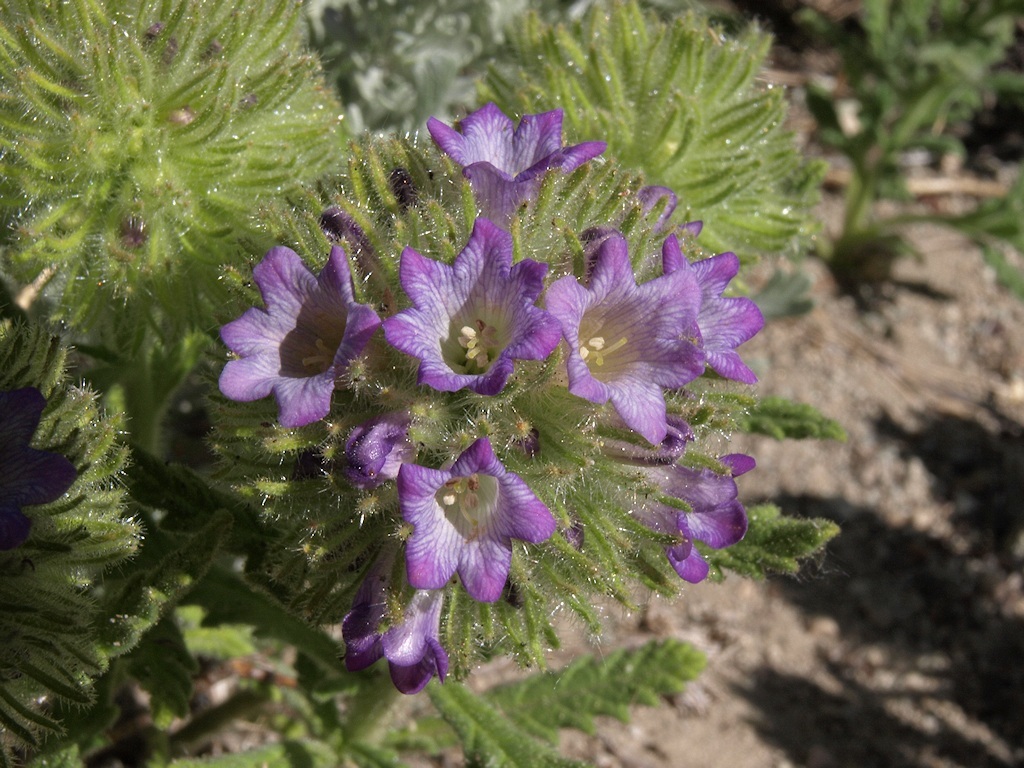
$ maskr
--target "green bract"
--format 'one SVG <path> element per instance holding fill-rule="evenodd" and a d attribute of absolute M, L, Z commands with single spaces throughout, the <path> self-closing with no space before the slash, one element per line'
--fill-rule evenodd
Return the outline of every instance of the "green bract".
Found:
<path fill-rule="evenodd" d="M 253 3 L 200 0 L 106 0 L 65 2 L 11 0 L 0 15 L 0 210 L 11 268 L 20 280 L 52 280 L 57 290 L 51 312 L 80 326 L 90 326 L 112 306 L 140 307 L 155 301 L 177 319 L 203 318 L 216 284 L 217 266 L 230 256 L 238 240 L 253 232 L 252 216 L 256 201 L 285 192 L 325 171 L 338 147 L 339 107 L 320 80 L 317 59 L 305 52 L 298 24 L 300 5 L 290 0 L 263 0 Z"/>
<path fill-rule="evenodd" d="M 617 157 L 624 167 L 643 170 L 648 183 L 668 186 L 679 195 L 682 215 L 703 220 L 702 244 L 715 251 L 734 250 L 742 256 L 796 248 L 794 239 L 815 229 L 808 211 L 815 198 L 820 168 L 803 160 L 782 125 L 786 113 L 782 90 L 756 80 L 772 39 L 753 26 L 733 40 L 722 36 L 699 14 L 685 14 L 668 23 L 642 12 L 636 3 L 597 4 L 582 22 L 552 27 L 533 14 L 510 32 L 519 67 L 510 71 L 492 69 L 480 94 L 511 114 L 564 108 L 566 131 L 579 137 L 598 137 L 608 142 L 607 156 Z"/>

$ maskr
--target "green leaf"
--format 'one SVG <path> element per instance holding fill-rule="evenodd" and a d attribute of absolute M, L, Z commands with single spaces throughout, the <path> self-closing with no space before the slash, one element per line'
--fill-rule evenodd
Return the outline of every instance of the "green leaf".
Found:
<path fill-rule="evenodd" d="M 585 768 L 585 764 L 559 756 L 551 747 L 535 739 L 526 731 L 518 727 L 487 701 L 460 684 L 450 682 L 443 685 L 431 684 L 427 689 L 434 705 L 459 736 L 467 757 L 467 764 L 486 766 L 490 768 Z"/>
<path fill-rule="evenodd" d="M 748 508 L 749 528 L 743 540 L 723 550 L 701 550 L 715 571 L 730 570 L 747 577 L 760 580 L 770 573 L 795 573 L 800 567 L 799 561 L 814 554 L 823 548 L 827 542 L 838 534 L 840 529 L 834 522 L 824 519 L 812 519 L 783 517 L 778 507 L 770 503 Z"/>
<path fill-rule="evenodd" d="M 814 302 L 809 293 L 811 286 L 810 278 L 802 271 L 787 272 L 777 269 L 769 280 L 753 298 L 766 320 L 770 320 L 807 314 L 814 306 Z"/>
<path fill-rule="evenodd" d="M 175 717 L 185 717 L 189 711 L 189 702 L 193 691 L 192 678 L 200 667 L 187 648 L 173 615 L 169 613 L 148 632 L 139 644 L 126 659 L 128 672 L 149 694 L 155 724 L 161 728 L 169 727 Z"/>
<path fill-rule="evenodd" d="M 188 467 L 164 461 L 135 445 L 133 449 L 133 459 L 127 471 L 130 496 L 140 504 L 166 511 L 167 515 L 161 522 L 161 528 L 171 531 L 193 531 L 206 524 L 212 514 L 220 510 L 229 512 L 234 523 L 225 542 L 230 551 L 246 555 L 255 560 L 266 546 L 269 536 L 258 512 L 238 497 L 217 488 Z"/>
<path fill-rule="evenodd" d="M 827 418 L 811 405 L 793 402 L 781 397 L 771 396 L 762 399 L 744 415 L 737 419 L 741 430 L 750 433 L 767 435 L 779 440 L 788 438 L 799 439 L 828 439 L 842 441 L 846 440 L 846 432 L 837 421 Z"/>
<path fill-rule="evenodd" d="M 291 613 L 272 597 L 251 587 L 237 575 L 221 567 L 216 567 L 189 593 L 186 603 L 202 606 L 207 612 L 204 623 L 212 625 L 243 624 L 253 626 L 257 636 L 273 638 L 295 646 L 317 663 L 322 671 L 335 676 L 344 670 L 340 662 L 340 646 L 326 634 L 314 628 Z"/>
<path fill-rule="evenodd" d="M 27 764 L 27 768 L 81 768 L 82 762 L 78 747 L 73 745 L 58 752 L 39 757 Z"/>
<path fill-rule="evenodd" d="M 149 631 L 182 597 L 202 581 L 212 562 L 221 551 L 221 545 L 231 526 L 231 516 L 221 511 L 211 516 L 207 524 L 188 537 L 171 537 L 152 525 L 143 554 L 132 564 L 135 568 L 119 590 L 112 590 L 103 604 L 99 632 L 106 653 L 113 657 L 126 653 L 136 646 L 145 632 Z"/>
<path fill-rule="evenodd" d="M 256 647 L 252 640 L 252 628 L 244 625 L 221 624 L 213 626 L 202 626 L 205 614 L 200 606 L 178 606 L 176 614 L 186 645 L 190 653 L 216 659 L 226 660 L 231 658 L 247 656 L 256 653 Z"/>
<path fill-rule="evenodd" d="M 621 649 L 601 659 L 587 657 L 576 660 L 560 671 L 536 674 L 522 681 L 499 687 L 489 692 L 486 697 L 518 725 L 535 736 L 556 744 L 560 728 L 574 728 L 590 733 L 595 733 L 594 716 L 610 715 L 624 722 L 629 720 L 629 707 L 636 705 L 657 706 L 663 696 L 677 694 L 704 669 L 706 659 L 702 653 L 689 644 L 677 640 L 651 641 L 637 649 Z"/>

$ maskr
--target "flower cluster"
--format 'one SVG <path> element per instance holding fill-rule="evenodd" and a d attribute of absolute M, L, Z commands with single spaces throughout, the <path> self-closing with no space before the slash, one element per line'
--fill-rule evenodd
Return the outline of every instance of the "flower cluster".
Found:
<path fill-rule="evenodd" d="M 699 224 L 670 227 L 675 195 L 660 187 L 640 190 L 636 205 L 649 213 L 664 200 L 652 229 L 662 243 L 661 254 L 631 253 L 630 242 L 613 221 L 578 234 L 584 253 L 575 268 L 554 255 L 546 262 L 523 257 L 514 235 L 517 219 L 535 203 L 550 173 L 570 174 L 603 153 L 603 142 L 562 146 L 562 112 L 525 116 L 517 127 L 492 103 L 462 120 L 461 131 L 432 119 L 427 127 L 439 150 L 461 166 L 478 210 L 468 236 L 453 259 L 434 258 L 408 246 L 397 255 L 378 254 L 353 218 L 334 207 L 320 219 L 324 233 L 339 231 L 361 252 L 351 264 L 342 244 L 334 245 L 318 277 L 287 247 L 272 248 L 253 272 L 266 309 L 252 308 L 220 330 L 234 356 L 223 369 L 219 388 L 231 400 L 246 402 L 275 395 L 281 426 L 296 429 L 329 420 L 322 465 L 335 482 L 351 488 L 360 508 L 390 516 L 391 536 L 351 569 L 361 580 L 342 625 L 348 669 L 362 669 L 383 656 L 400 691 L 413 693 L 449 670 L 449 651 L 442 645 L 445 607 L 458 590 L 475 604 L 515 603 L 530 552 L 539 552 L 558 530 L 575 551 L 586 552 L 588 530 L 543 480 L 565 475 L 574 457 L 558 458 L 559 429 L 589 430 L 615 477 L 633 477 L 634 491 L 621 493 L 617 505 L 663 547 L 668 564 L 687 582 L 704 580 L 710 570 L 696 542 L 717 549 L 741 540 L 748 524 L 733 478 L 752 468 L 754 460 L 738 454 L 720 457 L 714 470 L 687 462 L 696 432 L 681 414 L 691 386 L 707 374 L 748 384 L 757 380 L 735 350 L 764 324 L 752 300 L 722 295 L 740 266 L 733 253 L 690 262 L 683 253 L 679 237 L 699 233 Z M 365 262 L 397 258 L 396 284 L 374 296 Z M 550 454 L 549 470 L 524 476 L 513 468 L 529 469 Z M 579 461 L 580 483 L 587 483 L 586 461 Z M 343 431 L 336 451 L 329 441 Z"/>

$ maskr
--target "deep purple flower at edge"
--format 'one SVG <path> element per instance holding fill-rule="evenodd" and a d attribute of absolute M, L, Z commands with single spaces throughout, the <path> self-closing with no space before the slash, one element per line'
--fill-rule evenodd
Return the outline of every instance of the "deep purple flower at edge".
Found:
<path fill-rule="evenodd" d="M 673 235 L 666 239 L 662 250 L 664 274 L 670 274 L 680 270 L 692 271 L 701 287 L 702 300 L 695 333 L 705 353 L 708 365 L 722 377 L 749 384 L 757 383 L 757 378 L 753 371 L 742 362 L 736 348 L 759 332 L 764 326 L 763 315 L 753 300 L 745 297 L 722 297 L 728 283 L 739 273 L 740 261 L 734 253 L 726 252 L 704 260 L 689 262 L 681 252 L 677 238 Z"/>
<path fill-rule="evenodd" d="M 704 371 L 704 355 L 687 337 L 695 324 L 700 305 L 700 289 L 693 274 L 680 269 L 637 286 L 624 237 L 618 234 L 603 239 L 596 253 L 592 273 L 586 288 L 573 276 L 563 277 L 550 286 L 545 299 L 548 311 L 558 319 L 570 351 L 567 357 L 569 391 L 596 404 L 610 401 L 627 426 L 657 446 L 667 435 L 666 408 L 663 390 L 681 388 Z"/>
<path fill-rule="evenodd" d="M 740 541 L 746 533 L 748 522 L 745 509 L 737 498 L 737 487 L 733 478 L 753 469 L 755 463 L 752 457 L 742 454 L 730 454 L 719 459 L 731 472 L 723 475 L 707 469 L 696 469 L 678 465 L 644 467 L 643 471 L 650 480 L 658 485 L 666 495 L 686 502 L 692 509 L 688 512 L 651 500 L 636 511 L 638 517 L 654 530 L 679 536 L 679 543 L 666 548 L 666 555 L 679 576 L 688 582 L 697 583 L 707 577 L 709 570 L 708 564 L 694 545 L 694 541 L 700 541 L 714 549 L 724 548 Z"/>
<path fill-rule="evenodd" d="M 366 668 L 382 657 L 387 658 L 392 681 L 398 690 L 406 694 L 414 694 L 423 689 L 435 674 L 443 683 L 449 667 L 448 655 L 438 640 L 440 617 L 444 595 L 442 590 L 427 591 L 418 589 L 407 606 L 401 622 L 382 633 L 379 629 L 386 618 L 386 595 L 387 581 L 384 568 L 375 567 L 367 576 L 357 593 L 352 608 L 343 620 L 342 631 L 346 647 L 345 662 L 348 670 L 357 671 Z"/>
<path fill-rule="evenodd" d="M 320 275 L 316 278 L 293 250 L 283 247 L 271 248 L 253 273 L 267 309 L 250 308 L 241 317 L 221 327 L 221 337 L 230 350 L 241 357 L 227 362 L 220 378 L 220 389 L 230 399 L 245 402 L 257 400 L 273 393 L 279 405 L 279 421 L 286 427 L 304 426 L 325 417 L 329 411 L 336 380 L 351 360 L 361 353 L 381 322 L 371 306 L 356 303 L 347 258 L 342 248 L 334 246 Z"/>
<path fill-rule="evenodd" d="M 522 203 L 534 195 L 539 187 L 541 176 L 550 169 L 557 169 L 567 174 L 602 153 L 607 146 L 605 142 L 591 141 L 568 147 L 562 147 L 563 111 L 557 110 L 523 117 L 518 127 L 492 102 L 460 120 L 461 132 L 434 118 L 428 120 L 427 127 L 437 145 L 463 167 L 463 173 L 470 181 L 484 216 L 504 224 Z"/>
<path fill-rule="evenodd" d="M 46 401 L 41 392 L 32 386 L 20 389 L 0 392 L 0 550 L 9 550 L 21 545 L 28 537 L 33 521 L 22 512 L 22 506 L 49 503 L 59 498 L 67 491 L 77 477 L 76 469 L 67 458 L 59 454 L 30 448 L 30 443 L 39 424 Z"/>
<path fill-rule="evenodd" d="M 513 359 L 545 359 L 561 339 L 557 321 L 534 304 L 542 289 L 547 265 L 526 259 L 512 265 L 512 236 L 486 219 L 477 219 L 468 241 L 451 266 L 425 257 L 409 247 L 403 252 L 400 265 L 400 281 L 413 306 L 383 321 L 386 340 L 394 347 L 421 360 L 417 381 L 444 392 L 468 388 L 482 395 L 495 395 L 503 388 L 513 369 Z"/>
<path fill-rule="evenodd" d="M 537 543 L 549 538 L 557 527 L 552 514 L 518 475 L 507 471 L 496 457 L 488 438 L 480 438 L 464 451 L 450 468 L 437 470 L 411 464 L 402 464 L 397 480 L 400 507 L 404 519 L 414 528 L 406 544 L 407 575 L 410 584 L 417 589 L 442 589 L 457 571 L 471 598 L 483 602 L 493 602 L 501 596 L 511 565 L 511 538 Z"/>

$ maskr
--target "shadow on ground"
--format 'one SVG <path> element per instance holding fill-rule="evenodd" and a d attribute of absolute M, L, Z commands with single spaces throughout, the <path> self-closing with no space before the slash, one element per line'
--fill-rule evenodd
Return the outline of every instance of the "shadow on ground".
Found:
<path fill-rule="evenodd" d="M 810 617 L 836 622 L 839 632 L 834 648 L 822 652 L 829 679 L 818 682 L 765 668 L 741 692 L 760 712 L 758 727 L 764 738 L 784 749 L 797 764 L 815 766 L 964 766 L 1001 768 L 1024 764 L 1024 636 L 1020 541 L 1024 511 L 1024 446 L 1020 425 L 1006 422 L 996 433 L 963 419 L 936 417 L 917 433 L 908 433 L 886 418 L 877 423 L 877 434 L 893 441 L 904 456 L 917 456 L 931 472 L 933 493 L 940 507 L 951 511 L 947 522 L 933 529 L 891 525 L 871 509 L 852 506 L 842 499 L 793 496 L 773 500 L 792 514 L 833 519 L 843 528 L 817 573 L 804 572 L 804 579 L 778 579 L 780 593 Z"/>

